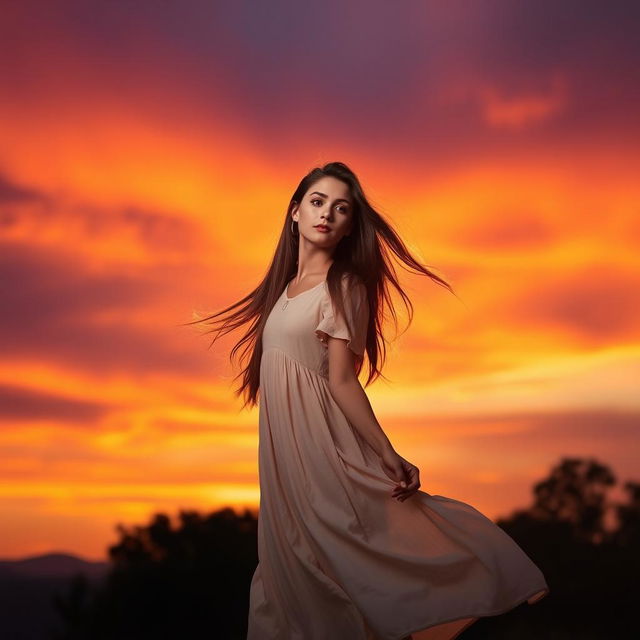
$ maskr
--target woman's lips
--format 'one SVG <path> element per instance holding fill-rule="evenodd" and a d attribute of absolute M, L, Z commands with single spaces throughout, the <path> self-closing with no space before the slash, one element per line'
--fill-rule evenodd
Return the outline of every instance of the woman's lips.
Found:
<path fill-rule="evenodd" d="M 322 232 L 326 232 L 325 233 L 330 231 L 330 228 L 321 226 L 315 226 L 316 229 Z"/>

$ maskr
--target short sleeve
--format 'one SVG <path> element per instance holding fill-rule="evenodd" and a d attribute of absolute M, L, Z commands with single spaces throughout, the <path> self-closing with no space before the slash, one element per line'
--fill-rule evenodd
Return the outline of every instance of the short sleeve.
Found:
<path fill-rule="evenodd" d="M 325 292 L 322 304 L 322 318 L 315 328 L 315 332 L 320 341 L 328 346 L 328 336 L 348 340 L 347 345 L 356 355 L 363 356 L 365 351 L 369 314 L 369 309 L 365 285 L 360 282 L 350 282 L 347 278 L 343 278 L 342 289 L 346 318 L 340 317 L 334 307 L 328 291 Z"/>

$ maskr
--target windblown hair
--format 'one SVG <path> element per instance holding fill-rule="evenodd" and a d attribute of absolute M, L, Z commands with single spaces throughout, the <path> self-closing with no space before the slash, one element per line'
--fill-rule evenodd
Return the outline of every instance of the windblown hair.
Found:
<path fill-rule="evenodd" d="M 302 179 L 292 196 L 283 221 L 279 240 L 272 261 L 262 282 L 244 298 L 220 311 L 185 324 L 204 323 L 215 327 L 204 333 L 217 333 L 209 346 L 213 345 L 218 338 L 250 322 L 249 329 L 230 351 L 230 362 L 242 346 L 240 362 L 250 361 L 234 379 L 242 376 L 242 384 L 235 392 L 236 397 L 244 393 L 244 407 L 258 405 L 260 364 L 262 352 L 262 332 L 269 314 L 286 286 L 297 274 L 299 232 L 292 233 L 291 209 L 302 200 L 307 191 L 322 177 L 331 176 L 348 184 L 353 202 L 353 224 L 351 233 L 340 240 L 332 256 L 333 260 L 326 277 L 327 288 L 334 306 L 340 314 L 344 313 L 341 283 L 344 275 L 354 277 L 365 285 L 369 304 L 369 319 L 366 338 L 366 355 L 370 364 L 365 387 L 382 375 L 381 370 L 386 358 L 386 340 L 382 332 L 385 304 L 389 307 L 397 330 L 397 317 L 389 291 L 389 283 L 395 287 L 409 311 L 409 325 L 413 317 L 413 305 L 397 280 L 395 269 L 390 259 L 391 253 L 410 268 L 430 278 L 453 293 L 452 287 L 443 279 L 418 262 L 388 222 L 369 204 L 357 176 L 342 162 L 332 162 L 315 168 Z M 365 358 L 356 358 L 356 371 L 359 376 Z"/>

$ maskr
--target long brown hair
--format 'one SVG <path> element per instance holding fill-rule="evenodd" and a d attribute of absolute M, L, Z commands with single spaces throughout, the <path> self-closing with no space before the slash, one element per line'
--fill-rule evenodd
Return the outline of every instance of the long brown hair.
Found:
<path fill-rule="evenodd" d="M 443 279 L 418 262 L 388 222 L 368 202 L 358 178 L 346 165 L 340 162 L 332 162 L 311 170 L 300 182 L 289 202 L 276 250 L 265 276 L 260 284 L 242 299 L 220 311 L 185 324 L 204 323 L 215 327 L 204 333 L 218 332 L 209 346 L 213 345 L 216 339 L 249 322 L 249 329 L 230 351 L 230 361 L 243 346 L 240 362 L 249 361 L 236 378 L 242 376 L 242 384 L 235 392 L 236 397 L 244 393 L 245 400 L 242 408 L 258 404 L 260 363 L 262 352 L 262 332 L 268 316 L 284 289 L 297 272 L 299 232 L 292 230 L 291 208 L 302 201 L 307 191 L 322 177 L 331 176 L 347 183 L 353 202 L 353 224 L 351 233 L 340 240 L 333 253 L 333 261 L 327 273 L 326 284 L 334 306 L 340 314 L 344 312 L 341 284 L 343 275 L 349 275 L 361 281 L 366 287 L 369 307 L 369 320 L 366 339 L 366 354 L 370 363 L 366 386 L 382 375 L 381 369 L 386 358 L 386 341 L 382 332 L 385 304 L 389 307 L 397 330 L 397 317 L 389 291 L 388 282 L 396 288 L 409 312 L 409 325 L 413 317 L 413 306 L 397 280 L 395 269 L 389 258 L 392 253 L 411 269 L 427 276 L 453 293 L 452 287 Z M 361 372 L 365 358 L 356 358 L 357 375 Z M 377 363 L 381 355 L 380 369 Z"/>

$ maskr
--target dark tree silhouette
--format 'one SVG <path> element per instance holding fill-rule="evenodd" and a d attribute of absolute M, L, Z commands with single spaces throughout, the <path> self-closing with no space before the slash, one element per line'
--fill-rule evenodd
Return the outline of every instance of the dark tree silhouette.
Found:
<path fill-rule="evenodd" d="M 568 523 L 572 533 L 576 538 L 596 543 L 604 540 L 606 536 L 605 524 L 604 520 L 607 508 L 607 492 L 617 481 L 610 469 L 592 459 L 584 460 L 576 458 L 569 458 L 563 460 L 551 473 L 549 477 L 534 486 L 535 501 L 531 509 L 532 516 L 544 520 Z"/>
<path fill-rule="evenodd" d="M 65 632 L 57 636 L 58 640 L 126 640 L 192 638 L 206 637 L 235 639 L 246 636 L 246 618 L 248 603 L 248 585 L 257 563 L 256 541 L 257 529 L 257 516 L 248 510 L 241 516 L 229 508 L 204 516 L 192 511 L 179 513 L 180 525 L 173 529 L 168 515 L 156 514 L 149 525 L 128 530 L 121 525 L 116 526 L 122 540 L 109 548 L 109 558 L 113 566 L 105 583 L 91 594 L 89 606 L 82 610 L 79 603 L 87 599 L 86 593 L 78 593 L 79 584 L 75 583 L 68 597 L 56 598 L 57 607 L 66 624 Z"/>
<path fill-rule="evenodd" d="M 620 503 L 615 505 L 615 508 L 619 525 L 618 529 L 612 535 L 613 540 L 622 547 L 634 548 L 637 549 L 640 545 L 640 483 L 628 482 L 623 486 L 629 497 L 628 503 Z"/>
<path fill-rule="evenodd" d="M 497 524 L 513 537 L 544 572 L 551 590 L 549 596 L 535 606 L 535 615 L 530 616 L 532 627 L 511 636 L 507 620 L 491 619 L 492 638 L 578 638 L 584 640 L 634 637 L 635 615 L 637 597 L 638 538 L 633 539 L 632 533 L 637 524 L 638 507 L 637 493 L 630 492 L 636 499 L 627 504 L 614 505 L 607 496 L 617 481 L 609 468 L 594 459 L 563 458 L 551 471 L 548 477 L 533 486 L 533 503 L 528 509 L 515 511 L 509 518 L 497 520 Z M 606 512 L 618 510 L 617 526 L 610 532 L 605 527 Z"/>

